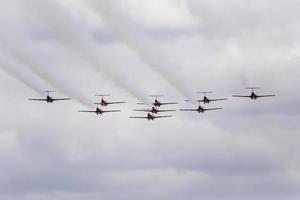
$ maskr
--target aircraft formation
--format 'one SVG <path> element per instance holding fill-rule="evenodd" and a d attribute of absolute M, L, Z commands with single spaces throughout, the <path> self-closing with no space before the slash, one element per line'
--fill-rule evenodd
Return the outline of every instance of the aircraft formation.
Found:
<path fill-rule="evenodd" d="M 153 102 L 151 102 L 151 108 L 133 109 L 133 111 L 138 112 L 145 112 L 148 114 L 145 116 L 131 116 L 128 118 L 139 119 L 143 119 L 152 120 L 160 118 L 169 118 L 173 115 L 161 115 L 158 113 L 174 112 L 177 110 L 173 109 L 160 109 L 160 107 L 167 105 L 171 105 L 180 104 L 177 102 L 164 102 L 158 99 L 164 96 L 162 95 L 149 95 L 149 97 L 155 98 Z M 212 93 L 212 91 L 206 91 L 204 92 L 196 92 L 200 94 L 203 94 L 203 98 L 195 101 L 199 103 L 198 107 L 194 108 L 189 108 L 179 109 L 179 111 L 188 112 L 194 112 L 203 113 L 207 111 L 218 110 L 224 109 L 220 107 L 213 107 L 207 108 L 200 104 L 207 104 L 212 102 L 219 101 L 224 101 L 229 99 L 227 98 L 213 98 L 207 97 L 207 94 Z M 119 104 L 123 104 L 127 102 L 123 101 L 109 101 L 103 98 L 111 95 L 105 94 L 97 94 L 96 97 L 102 97 L 98 102 L 94 103 L 96 106 L 95 110 L 80 110 L 77 112 L 86 113 L 94 113 L 97 115 L 101 115 L 105 113 L 114 112 L 121 112 L 121 110 L 106 110 L 102 108 L 110 105 Z M 259 95 L 254 91 L 261 88 L 255 87 L 248 87 L 244 89 L 248 89 L 251 91 L 250 95 L 232 95 L 232 97 L 244 98 L 248 98 L 251 100 L 255 100 L 259 98 L 269 97 L 273 97 L 277 95 L 271 94 L 264 95 Z M 49 95 L 57 91 L 53 91 L 47 90 L 45 98 L 33 98 L 27 99 L 33 101 L 43 101 L 47 103 L 52 103 L 56 101 L 61 101 L 70 100 L 72 99 L 67 97 L 61 98 L 55 98 Z M 137 105 L 145 105 L 145 103 L 137 103 Z M 185 100 L 189 102 L 193 100 Z"/>

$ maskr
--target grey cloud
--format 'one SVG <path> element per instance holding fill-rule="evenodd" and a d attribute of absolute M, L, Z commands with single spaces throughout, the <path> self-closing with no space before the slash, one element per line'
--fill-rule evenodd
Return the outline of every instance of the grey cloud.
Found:
<path fill-rule="evenodd" d="M 82 106 L 75 101 L 47 104 L 25 101 L 35 94 L 32 87 L 44 87 L 34 81 L 29 86 L 0 71 L 0 92 L 2 96 L 0 102 L 0 199 L 6 200 L 65 199 L 183 199 L 194 200 L 198 199 L 293 200 L 299 199 L 299 112 L 298 105 L 299 73 L 298 10 L 297 2 L 261 1 L 244 2 L 240 1 L 181 1 L 165 0 L 148 8 L 142 2 L 143 18 L 137 19 L 141 11 L 134 13 L 138 1 L 114 1 L 115 9 L 122 8 L 121 12 L 97 27 L 98 19 L 105 12 L 114 13 L 113 9 L 106 11 L 102 0 L 92 11 L 88 2 L 60 0 L 56 3 L 31 1 L 27 2 L 4 2 L 0 12 L 1 36 L 1 52 L 12 53 L 11 59 L 26 73 L 25 79 L 48 73 L 60 79 L 49 81 L 58 88 L 70 87 L 82 94 L 85 98 L 99 92 L 112 93 L 111 99 L 125 99 L 128 104 L 112 107 L 121 109 L 122 113 L 99 116 L 77 113 Z M 145 97 L 147 93 L 166 93 L 164 100 L 175 100 L 181 103 L 177 106 L 169 106 L 176 109 L 195 106 L 184 102 L 182 97 L 173 91 L 172 84 L 189 85 L 185 90 L 190 93 L 202 90 L 214 90 L 213 97 L 229 97 L 228 101 L 204 105 L 208 107 L 221 106 L 224 110 L 202 114 L 174 112 L 174 118 L 150 122 L 129 119 L 137 105 L 135 98 L 127 94 L 129 90 Z M 229 98 L 232 94 L 249 93 L 243 87 L 252 85 L 262 87 L 257 93 L 275 93 L 277 97 L 255 101 Z M 107 69 L 115 77 L 123 76 L 121 83 L 129 79 L 129 87 L 120 88 L 113 84 L 106 75 L 98 71 L 98 61 L 107 63 Z M 28 64 L 30 60 L 49 68 L 38 68 L 42 73 L 32 73 Z M 146 67 L 154 62 L 164 70 L 162 74 L 172 77 L 167 84 L 165 75 L 156 75 L 155 68 Z M 152 60 L 139 59 L 138 55 L 145 52 Z M 120 21 L 126 24 L 114 29 L 121 32 L 111 31 Z M 14 70 L 5 61 L 2 69 Z M 171 11 L 164 20 L 164 10 Z M 177 8 L 186 14 L 177 13 Z M 9 16 L 12 23 L 6 23 Z M 194 93 L 193 98 L 201 98 Z M 97 100 L 89 97 L 89 101 Z"/>

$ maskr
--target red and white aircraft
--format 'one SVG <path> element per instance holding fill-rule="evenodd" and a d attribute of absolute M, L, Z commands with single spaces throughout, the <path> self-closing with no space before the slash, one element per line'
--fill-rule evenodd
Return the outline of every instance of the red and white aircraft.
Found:
<path fill-rule="evenodd" d="M 256 89 L 261 89 L 258 87 L 248 87 L 244 89 L 251 89 L 252 91 L 250 95 L 232 95 L 232 97 L 241 97 L 250 98 L 252 100 L 256 100 L 257 98 L 268 97 L 273 97 L 277 95 L 258 95 L 253 91 Z"/>
<path fill-rule="evenodd" d="M 165 105 L 178 104 L 178 102 L 162 102 L 158 100 L 158 97 L 163 97 L 163 95 L 148 95 L 151 97 L 155 97 L 155 99 L 153 103 L 152 101 L 152 105 L 156 107 L 159 107 Z M 136 104 L 144 105 L 144 103 L 138 103 Z"/>
<path fill-rule="evenodd" d="M 110 102 L 109 102 L 105 100 L 104 101 L 104 96 L 111 96 L 106 94 L 105 94 L 102 94 L 98 95 L 94 95 L 96 96 L 100 96 L 101 98 L 99 105 L 100 104 L 103 108 L 103 106 L 107 106 L 111 104 L 119 104 L 126 103 L 124 101 Z"/>
<path fill-rule="evenodd" d="M 199 105 L 197 109 L 180 109 L 180 111 L 195 111 L 199 113 L 204 113 L 206 111 L 215 110 L 219 110 L 223 108 L 205 108 L 200 105 Z"/>
<path fill-rule="evenodd" d="M 99 114 L 102 115 L 103 113 L 112 112 L 119 112 L 122 110 L 106 110 L 106 111 L 99 108 L 98 105 L 100 105 L 100 103 L 95 103 L 97 106 L 96 110 L 91 111 L 93 110 L 80 110 L 77 112 L 83 112 L 92 113 L 96 113 L 98 116 Z"/>
<path fill-rule="evenodd" d="M 153 120 L 157 118 L 164 118 L 173 117 L 171 115 L 161 116 L 156 116 L 149 113 L 148 113 L 146 117 L 129 117 L 132 118 L 145 119 L 149 120 Z"/>
<path fill-rule="evenodd" d="M 155 114 L 158 114 L 160 112 L 173 112 L 177 110 L 160 110 L 153 106 L 151 109 L 134 109 L 134 111 L 138 111 L 147 112 Z"/>
<path fill-rule="evenodd" d="M 45 99 L 27 99 L 29 100 L 40 101 L 44 101 L 48 103 L 53 103 L 55 101 L 67 100 L 71 100 L 71 98 L 54 98 L 50 96 L 50 93 L 57 92 L 55 91 L 45 91 L 47 94 Z"/>
<path fill-rule="evenodd" d="M 197 102 L 203 102 L 205 105 L 207 103 L 208 104 L 213 101 L 218 101 L 227 100 L 227 98 L 212 99 L 209 98 L 205 95 L 208 93 L 212 93 L 212 91 L 209 91 L 205 92 L 196 92 L 199 93 L 204 94 L 204 96 L 202 100 L 197 100 Z"/>

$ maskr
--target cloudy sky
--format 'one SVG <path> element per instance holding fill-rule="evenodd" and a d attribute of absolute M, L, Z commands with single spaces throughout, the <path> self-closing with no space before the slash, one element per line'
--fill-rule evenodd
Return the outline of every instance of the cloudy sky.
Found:
<path fill-rule="evenodd" d="M 53 200 L 105 199 L 110 200 L 196 200 L 200 199 L 211 200 L 296 200 L 300 198 L 300 131 L 300 96 L 299 92 L 300 62 L 300 2 L 296 0 L 147 0 L 0 0 L 0 94 L 0 200 Z M 228 101 L 210 104 L 206 107 L 223 107 L 223 111 L 216 111 L 203 114 L 175 112 L 173 118 L 153 121 L 128 119 L 129 116 L 144 114 L 132 112 L 132 108 L 145 108 L 135 102 L 150 103 L 149 94 L 166 94 L 163 100 L 181 102 L 178 106 L 167 106 L 172 109 L 192 108 L 197 105 L 183 101 L 188 98 L 194 99 L 201 98 L 195 92 L 213 90 L 212 97 L 229 97 Z M 121 109 L 122 113 L 113 113 L 102 116 L 76 112 L 82 109 L 94 109 L 95 93 L 110 93 L 109 100 L 125 100 L 127 105 L 114 105 L 111 109 Z M 249 94 L 243 87 L 258 86 L 262 88 L 256 92 L 263 94 L 277 94 L 276 98 L 260 99 L 256 101 L 230 98 L 232 94 Z M 56 90 L 54 97 L 72 96 L 72 101 L 49 104 L 42 102 L 31 102 L 26 99 L 44 97 L 43 90 Z"/>

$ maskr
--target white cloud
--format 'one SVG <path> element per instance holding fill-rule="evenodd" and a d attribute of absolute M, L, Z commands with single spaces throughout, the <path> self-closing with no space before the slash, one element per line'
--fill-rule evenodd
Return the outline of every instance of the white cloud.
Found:
<path fill-rule="evenodd" d="M 161 0 L 145 1 L 131 0 L 121 1 L 115 1 L 114 6 L 118 7 L 115 9 L 120 9 L 120 12 L 124 12 L 128 14 L 130 18 L 134 20 L 133 23 L 136 23 L 143 27 L 151 29 L 167 28 L 174 29 L 186 28 L 190 28 L 196 25 L 197 21 L 193 17 L 189 11 L 186 1 L 180 0 Z"/>

